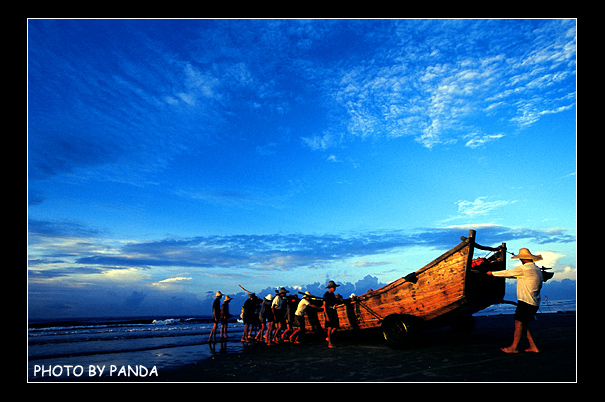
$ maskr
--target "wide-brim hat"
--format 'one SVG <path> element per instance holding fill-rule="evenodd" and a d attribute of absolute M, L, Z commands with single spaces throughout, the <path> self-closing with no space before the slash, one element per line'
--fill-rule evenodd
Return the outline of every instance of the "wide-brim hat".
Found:
<path fill-rule="evenodd" d="M 330 280 L 327 286 L 325 287 L 328 288 L 335 288 L 341 286 L 339 285 L 335 284 L 335 282 L 331 280 Z"/>
<path fill-rule="evenodd" d="M 309 291 L 305 291 L 303 298 L 304 297 L 310 297 L 312 296 L 310 292 Z"/>
<path fill-rule="evenodd" d="M 518 254 L 513 256 L 512 259 L 522 259 L 531 260 L 535 262 L 543 259 L 541 255 L 534 255 L 526 248 L 521 248 Z"/>
<path fill-rule="evenodd" d="M 226 296 L 224 302 L 228 302 L 232 300 L 234 299 L 228 296 Z"/>
<path fill-rule="evenodd" d="M 266 300 L 271 301 L 273 298 L 274 297 L 270 294 L 267 294 L 265 297 Z"/>
<path fill-rule="evenodd" d="M 215 297 L 221 297 L 224 295 L 219 291 L 217 291 Z"/>

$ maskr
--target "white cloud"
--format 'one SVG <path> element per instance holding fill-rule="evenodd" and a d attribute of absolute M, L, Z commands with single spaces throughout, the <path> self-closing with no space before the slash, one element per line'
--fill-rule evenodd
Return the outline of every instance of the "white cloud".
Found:
<path fill-rule="evenodd" d="M 173 278 L 168 278 L 164 280 L 162 280 L 156 283 L 163 283 L 174 282 L 192 280 L 192 278 L 190 277 L 175 277 Z"/>
<path fill-rule="evenodd" d="M 479 197 L 472 201 L 458 201 L 458 212 L 468 217 L 472 217 L 480 215 L 484 215 L 488 213 L 497 208 L 516 202 L 517 201 L 508 201 L 502 200 L 490 201 L 486 201 L 487 197 Z"/>
<path fill-rule="evenodd" d="M 546 267 L 553 268 L 551 272 L 555 272 L 554 280 L 560 281 L 565 279 L 577 280 L 576 272 L 576 268 L 570 266 L 566 264 L 560 264 L 559 260 L 567 256 L 562 254 L 550 251 L 538 251 L 534 253 L 542 256 L 543 260 L 538 262 L 537 265 Z"/>
<path fill-rule="evenodd" d="M 394 263 L 390 261 L 370 261 L 363 259 L 364 260 L 357 261 L 351 264 L 351 267 L 358 268 L 362 268 L 378 266 L 387 265 Z"/>
<path fill-rule="evenodd" d="M 465 145 L 470 148 L 476 148 L 484 146 L 488 143 L 492 142 L 505 136 L 503 135 L 505 134 L 481 135 L 474 133 L 465 137 L 470 138 Z"/>
<path fill-rule="evenodd" d="M 316 135 L 312 137 L 303 137 L 302 141 L 313 150 L 325 150 L 332 147 L 337 146 L 338 142 L 335 137 L 331 133 L 327 133 L 322 136 Z"/>
<path fill-rule="evenodd" d="M 152 283 L 152 286 L 157 286 L 164 287 L 169 285 L 178 283 L 184 281 L 189 281 L 193 279 L 190 277 L 171 277 L 173 278 L 169 278 Z"/>

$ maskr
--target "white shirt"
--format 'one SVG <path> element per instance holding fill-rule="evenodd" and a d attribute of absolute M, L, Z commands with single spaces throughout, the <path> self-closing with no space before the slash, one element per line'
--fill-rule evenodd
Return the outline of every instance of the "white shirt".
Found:
<path fill-rule="evenodd" d="M 282 309 L 286 307 L 281 296 L 277 295 L 276 295 L 273 300 L 272 304 L 272 308 L 278 309 Z"/>
<path fill-rule="evenodd" d="M 542 286 L 543 278 L 542 271 L 533 263 L 528 263 L 509 270 L 499 271 L 492 271 L 492 275 L 498 277 L 513 278 L 517 278 L 517 299 L 524 302 L 538 307 L 540 303 L 540 291 Z"/>
<path fill-rule="evenodd" d="M 303 316 L 304 313 L 307 307 L 310 303 L 308 300 L 303 298 L 299 303 L 297 307 L 297 309 L 295 313 L 296 316 Z"/>

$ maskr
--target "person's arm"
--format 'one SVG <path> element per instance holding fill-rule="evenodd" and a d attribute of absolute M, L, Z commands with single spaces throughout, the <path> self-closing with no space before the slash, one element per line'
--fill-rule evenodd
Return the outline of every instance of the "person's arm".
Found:
<path fill-rule="evenodd" d="M 523 270 L 522 266 L 518 266 L 518 267 L 509 270 L 495 271 L 487 271 L 486 274 L 492 276 L 496 277 L 513 278 L 523 276 Z"/>

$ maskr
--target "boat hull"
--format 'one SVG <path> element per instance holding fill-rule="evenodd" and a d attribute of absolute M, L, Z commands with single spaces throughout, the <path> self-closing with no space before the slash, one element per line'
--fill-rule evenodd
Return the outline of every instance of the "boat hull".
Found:
<path fill-rule="evenodd" d="M 506 270 L 506 245 L 494 248 L 480 246 L 475 243 L 475 231 L 471 230 L 468 238 L 463 238 L 461 243 L 420 269 L 385 286 L 360 296 L 345 300 L 334 308 L 338 312 L 340 330 L 357 330 L 381 327 L 393 317 L 407 317 L 413 319 L 417 324 L 439 326 L 451 324 L 457 320 L 470 315 L 502 300 L 504 296 L 504 279 L 485 275 L 486 271 Z M 325 329 L 325 318 L 323 312 L 307 314 L 307 326 L 314 331 Z M 478 264 L 474 264 L 473 255 L 476 248 L 493 251 L 494 255 Z"/>

